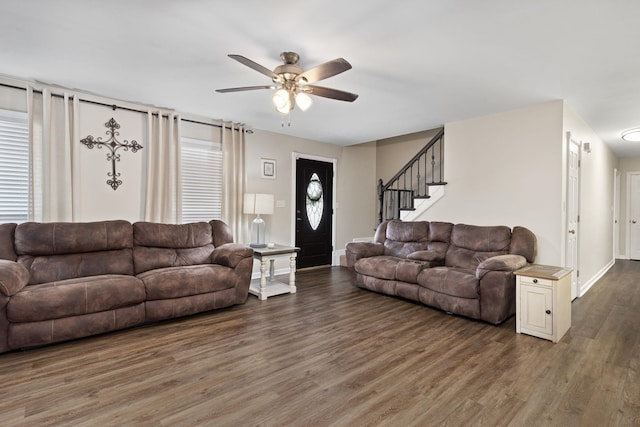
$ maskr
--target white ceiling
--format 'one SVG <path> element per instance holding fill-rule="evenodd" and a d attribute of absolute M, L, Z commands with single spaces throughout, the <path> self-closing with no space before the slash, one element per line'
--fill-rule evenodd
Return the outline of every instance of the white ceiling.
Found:
<path fill-rule="evenodd" d="M 619 156 L 640 156 L 640 143 L 622 142 L 620 132 L 640 125 L 640 0 L 409 0 L 323 1 L 265 0 L 172 0 L 0 0 L 0 74 L 61 85 L 115 98 L 175 109 L 180 112 L 245 123 L 252 127 L 345 146 L 437 127 L 451 122 L 563 98 Z M 314 105 L 306 112 L 293 110 L 290 127 L 282 125 L 282 116 L 272 108 L 269 90 L 220 94 L 214 89 L 269 84 L 269 78 L 227 57 L 227 53 L 240 54 L 271 69 L 280 64 L 279 53 L 293 50 L 301 55 L 300 64 L 306 69 L 341 56 L 353 65 L 353 69 L 317 84 L 360 94 L 354 104 L 314 97 Z"/>

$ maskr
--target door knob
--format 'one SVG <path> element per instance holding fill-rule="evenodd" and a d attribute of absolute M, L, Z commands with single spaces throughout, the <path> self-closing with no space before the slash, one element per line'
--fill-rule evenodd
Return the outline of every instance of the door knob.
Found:
<path fill-rule="evenodd" d="M 551 315 L 551 311 L 547 309 L 545 312 L 545 313 L 549 315 L 550 313 Z"/>
<path fill-rule="evenodd" d="M 634 220 L 630 221 L 634 224 L 636 224 L 636 220 Z"/>
<path fill-rule="evenodd" d="M 575 230 L 569 230 L 568 232 L 571 234 L 575 234 Z"/>

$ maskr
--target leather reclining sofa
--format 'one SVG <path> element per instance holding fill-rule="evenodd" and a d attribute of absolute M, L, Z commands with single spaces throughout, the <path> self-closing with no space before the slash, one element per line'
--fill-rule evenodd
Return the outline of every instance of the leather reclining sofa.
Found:
<path fill-rule="evenodd" d="M 201 222 L 186 224 L 166 224 L 117 220 L 85 223 L 30 223 L 0 225 L 0 352 L 48 344 L 244 303 L 247 299 L 253 263 L 253 249 L 234 243 L 229 227 L 222 221 Z"/>
<path fill-rule="evenodd" d="M 515 271 L 535 261 L 537 247 L 536 235 L 524 227 L 490 226 L 479 226 L 426 221 L 406 222 L 393 220 L 379 224 L 372 242 L 351 242 L 346 245 L 347 266 L 351 270 L 353 283 L 361 288 L 418 302 L 447 312 L 485 321 L 494 324 L 499 324 L 515 314 Z"/>

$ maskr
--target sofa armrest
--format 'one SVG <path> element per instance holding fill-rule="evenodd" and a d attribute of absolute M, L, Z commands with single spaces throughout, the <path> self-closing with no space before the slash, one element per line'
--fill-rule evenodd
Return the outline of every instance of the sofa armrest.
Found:
<path fill-rule="evenodd" d="M 0 260 L 0 293 L 8 297 L 14 295 L 24 288 L 28 284 L 30 276 L 29 270 L 25 266 L 14 261 L 6 260 Z"/>
<path fill-rule="evenodd" d="M 244 259 L 253 257 L 253 249 L 245 245 L 238 243 L 227 243 L 215 248 L 211 255 L 211 263 L 226 266 L 232 268 L 234 268 Z"/>
<path fill-rule="evenodd" d="M 349 268 L 353 268 L 355 264 L 359 259 L 364 258 L 375 256 L 379 256 L 384 254 L 384 245 L 379 243 L 367 242 L 349 242 L 346 246 L 346 253 L 347 265 Z"/>
<path fill-rule="evenodd" d="M 431 250 L 424 250 L 422 251 L 418 251 L 411 253 L 407 256 L 407 259 L 419 261 L 426 261 L 430 262 L 432 266 L 440 265 L 444 265 L 445 259 L 445 253 L 437 251 Z"/>
<path fill-rule="evenodd" d="M 499 256 L 490 257 L 479 264 L 476 270 L 476 277 L 480 279 L 491 271 L 510 271 L 512 272 L 521 268 L 527 265 L 527 261 L 525 257 L 520 255 L 497 255 Z"/>

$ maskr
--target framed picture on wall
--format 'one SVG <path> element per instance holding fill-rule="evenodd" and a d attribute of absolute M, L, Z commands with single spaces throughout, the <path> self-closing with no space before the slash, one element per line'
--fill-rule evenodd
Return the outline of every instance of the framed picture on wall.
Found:
<path fill-rule="evenodd" d="M 267 159 L 261 158 L 261 177 L 268 179 L 276 179 L 277 165 L 276 160 L 272 159 Z"/>

